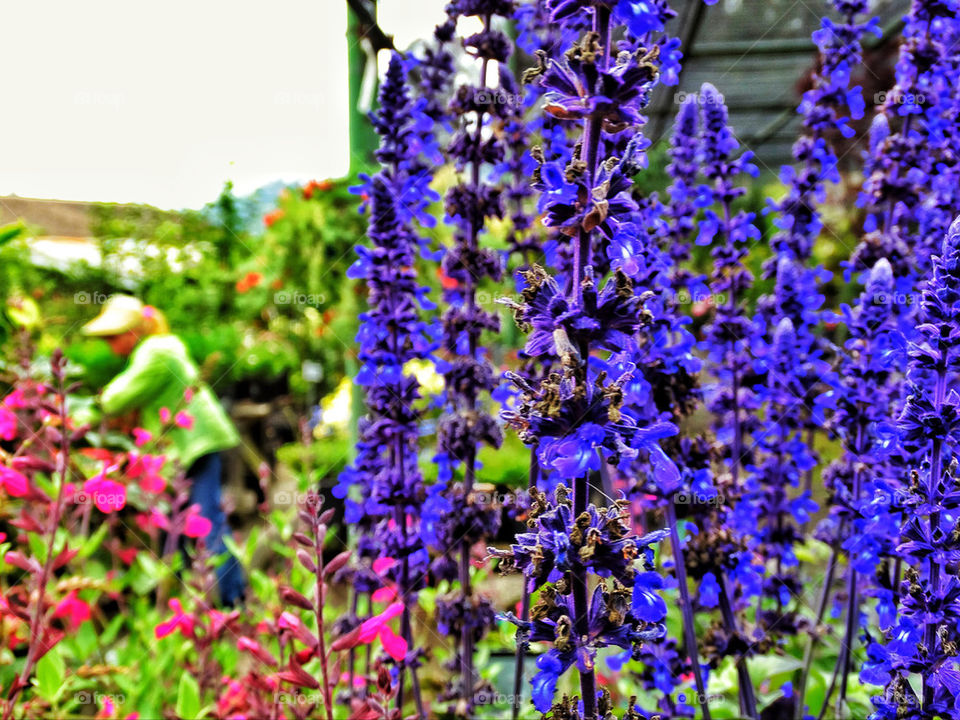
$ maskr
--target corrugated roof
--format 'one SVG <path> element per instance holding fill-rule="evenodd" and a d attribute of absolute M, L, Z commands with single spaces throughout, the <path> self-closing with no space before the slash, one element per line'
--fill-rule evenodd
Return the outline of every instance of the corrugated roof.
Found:
<path fill-rule="evenodd" d="M 724 95 L 730 112 L 731 123 L 742 144 L 755 152 L 762 167 L 773 170 L 790 161 L 790 151 L 801 121 L 795 112 L 810 73 L 817 64 L 817 52 L 810 35 L 820 26 L 821 18 L 831 6 L 822 0 L 723 0 L 710 7 L 701 0 L 679 0 L 670 4 L 679 12 L 669 31 L 682 39 L 685 59 L 679 85 L 675 88 L 659 87 L 647 111 L 650 116 L 649 134 L 654 141 L 669 135 L 682 94 L 696 92 L 702 83 L 709 81 Z M 871 12 L 879 18 L 885 37 L 878 41 L 871 34 L 866 41 L 865 63 L 853 79 L 864 88 L 868 107 L 872 106 L 874 93 L 890 88 L 900 20 L 909 7 L 909 0 L 876 0 L 871 3 Z M 864 134 L 870 122 L 866 119 L 858 128 Z"/>

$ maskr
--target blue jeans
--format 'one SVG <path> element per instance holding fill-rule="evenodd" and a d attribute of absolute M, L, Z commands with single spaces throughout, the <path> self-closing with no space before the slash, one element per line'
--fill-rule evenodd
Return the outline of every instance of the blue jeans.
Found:
<path fill-rule="evenodd" d="M 212 453 L 199 457 L 187 471 L 187 478 L 191 480 L 190 503 L 199 505 L 201 515 L 212 523 L 212 529 L 206 540 L 207 547 L 211 554 L 218 555 L 228 552 L 223 538 L 231 533 L 221 506 L 221 489 L 222 463 L 219 453 Z M 242 568 L 238 560 L 232 554 L 216 569 L 221 603 L 226 606 L 233 606 L 242 599 L 245 591 L 245 580 Z"/>

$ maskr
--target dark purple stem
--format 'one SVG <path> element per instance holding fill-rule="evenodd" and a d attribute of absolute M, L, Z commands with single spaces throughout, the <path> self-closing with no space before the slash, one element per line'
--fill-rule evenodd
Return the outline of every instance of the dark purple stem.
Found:
<path fill-rule="evenodd" d="M 516 639 L 516 653 L 512 705 L 512 716 L 513 720 L 518 718 L 521 705 L 521 693 L 524 676 L 524 665 L 526 652 L 529 644 L 528 632 L 522 628 L 518 628 Z M 528 475 L 528 501 L 532 495 L 531 491 L 537 487 L 539 475 L 539 465 L 535 447 L 530 451 L 530 463 Z M 521 621 L 525 622 L 529 620 L 530 604 L 530 591 L 525 578 L 524 580 L 520 616 Z"/>
<path fill-rule="evenodd" d="M 27 685 L 35 667 L 43 638 L 44 601 L 55 558 L 54 549 L 56 533 L 63 512 L 64 490 L 68 480 L 69 468 L 70 433 L 66 405 L 66 394 L 59 357 L 54 357 L 54 373 L 58 381 L 58 413 L 61 424 L 60 452 L 56 462 L 60 481 L 56 499 L 45 530 L 47 538 L 46 559 L 37 580 L 37 597 L 30 623 L 30 640 L 23 670 L 17 680 L 17 685 L 9 696 L 2 720 L 8 720 L 12 715 L 13 709 L 20 694 Z"/>
<path fill-rule="evenodd" d="M 694 613 L 687 580 L 685 561 L 677 527 L 677 521 L 675 504 L 672 498 L 667 507 L 667 522 L 670 532 L 671 545 L 673 549 L 674 560 L 682 610 L 685 651 L 691 663 L 695 679 L 699 702 L 704 720 L 711 720 L 708 698 L 699 659 L 698 646 L 694 621 Z"/>
<path fill-rule="evenodd" d="M 741 655 L 736 661 L 736 667 L 738 675 L 741 711 L 752 720 L 759 720 L 752 681 L 750 677 L 745 655 Z M 727 632 L 734 634 L 738 634 L 736 619 L 733 611 L 727 586 L 727 577 L 723 575 L 720 582 L 719 602 L 723 619 Z"/>
<path fill-rule="evenodd" d="M 316 593 L 314 612 L 316 616 L 318 644 L 317 651 L 319 655 L 325 713 L 327 720 L 333 720 L 333 703 L 326 648 L 324 619 L 323 618 L 323 610 L 325 603 L 325 591 L 323 550 L 324 532 L 325 528 L 319 524 L 315 524 L 313 528 L 314 532 L 314 551 L 316 559 L 315 568 Z"/>

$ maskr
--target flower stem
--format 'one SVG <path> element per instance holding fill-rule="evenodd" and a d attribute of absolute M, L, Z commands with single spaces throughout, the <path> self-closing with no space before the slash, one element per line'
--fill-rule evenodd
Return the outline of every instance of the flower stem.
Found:
<path fill-rule="evenodd" d="M 796 702 L 794 716 L 795 720 L 802 720 L 805 716 L 805 692 L 812 664 L 813 656 L 817 638 L 816 634 L 811 634 L 810 640 L 805 649 L 803 663 L 795 694 Z M 819 626 L 824 617 L 834 576 L 839 553 L 838 547 L 834 546 L 829 559 L 826 573 L 821 590 L 815 625 Z"/>
<path fill-rule="evenodd" d="M 589 612 L 586 570 L 581 564 L 571 573 L 574 607 L 574 628 L 577 644 L 585 643 L 589 635 Z M 597 711 L 596 696 L 596 681 L 592 661 L 586 669 L 580 669 L 579 674 L 584 713 L 583 720 L 595 720 Z M 584 476 L 575 480 L 573 496 L 574 509 L 573 514 L 575 518 L 587 510 L 589 487 L 589 476 Z"/>
<path fill-rule="evenodd" d="M 694 621 L 694 614 L 687 579 L 685 561 L 678 531 L 675 503 L 672 499 L 667 506 L 667 523 L 669 528 L 683 616 L 683 625 L 685 652 L 691 663 L 695 679 L 699 702 L 704 720 L 711 720 L 708 698 L 699 659 L 698 646 Z"/>
<path fill-rule="evenodd" d="M 467 717 L 471 717 L 475 682 L 473 676 L 473 634 L 474 630 L 472 620 L 473 609 L 472 604 L 472 590 L 470 572 L 470 556 L 471 548 L 469 542 L 465 540 L 461 543 L 460 554 L 459 577 L 464 608 L 463 623 L 461 630 L 461 673 L 462 693 Z M 464 485 L 464 496 L 468 498 L 473 488 L 475 469 L 475 454 L 471 453 L 467 458 Z"/>
<path fill-rule="evenodd" d="M 851 664 L 852 645 L 855 641 L 856 627 L 859 615 L 859 609 L 857 579 L 857 572 L 851 555 L 849 559 L 847 587 L 848 594 L 847 615 L 844 640 L 841 649 L 841 664 L 839 665 L 841 673 L 841 680 L 837 703 L 838 716 L 846 699 L 848 678 Z M 861 473 L 859 469 L 854 468 L 853 489 L 854 506 L 859 501 L 861 490 Z"/>
<path fill-rule="evenodd" d="M 741 712 L 753 720 L 759 720 L 755 695 L 747 664 L 745 654 L 736 660 L 736 667 L 738 675 Z M 732 607 L 727 586 L 728 582 L 724 573 L 720 580 L 719 602 L 723 619 L 727 632 L 733 634 L 738 633 L 736 619 Z"/>
<path fill-rule="evenodd" d="M 943 439 L 937 436 L 931 443 L 930 469 L 927 486 L 927 502 L 934 508 L 938 508 L 940 501 L 939 487 L 942 471 L 942 455 Z M 941 362 L 939 363 L 933 401 L 934 411 L 940 415 L 946 386 L 946 368 L 943 361 L 947 353 L 941 345 L 940 352 Z M 929 591 L 932 597 L 938 597 L 940 590 L 941 567 L 933 552 L 929 558 Z M 924 642 L 929 656 L 935 657 L 940 620 L 926 623 L 924 634 Z M 923 673 L 923 706 L 925 710 L 933 704 L 935 686 L 930 681 L 930 674 Z M 931 541 L 936 544 L 940 523 L 940 513 L 938 509 L 930 512 L 929 527 Z"/>
<path fill-rule="evenodd" d="M 35 667 L 43 638 L 44 604 L 47 586 L 53 569 L 56 532 L 62 516 L 64 500 L 64 490 L 68 480 L 70 459 L 70 436 L 63 375 L 62 356 L 55 354 L 53 361 L 53 373 L 58 381 L 58 410 L 61 432 L 59 455 L 56 463 L 59 476 L 59 485 L 56 499 L 45 530 L 47 538 L 45 562 L 37 579 L 37 597 L 30 623 L 30 639 L 24 666 L 8 699 L 3 716 L 3 720 L 11 718 L 17 699 L 22 691 L 27 685 Z"/>
<path fill-rule="evenodd" d="M 403 605 L 403 611 L 401 621 L 401 632 L 408 645 L 408 648 L 414 648 L 413 641 L 410 601 L 411 591 L 409 573 L 409 559 L 406 553 L 407 545 L 406 516 L 403 508 L 397 507 L 395 511 L 395 521 L 401 534 L 401 543 L 404 550 L 404 555 L 401 565 L 401 577 L 400 588 Z M 398 684 L 397 707 L 402 714 L 404 698 L 403 669 L 407 668 L 410 672 L 411 685 L 418 714 L 418 717 L 425 717 L 420 689 L 419 680 L 415 667 L 407 667 L 404 661 L 404 667 L 400 667 L 400 679 Z"/>
<path fill-rule="evenodd" d="M 575 617 L 573 621 L 577 644 L 585 644 L 589 639 L 589 625 L 588 584 L 585 567 L 578 565 L 571 574 L 571 580 Z M 575 305 L 583 305 L 583 281 L 591 261 L 591 233 L 581 226 L 574 249 L 573 286 Z M 592 114 L 584 120 L 583 141 L 585 164 L 589 187 L 593 186 L 601 137 L 600 117 Z M 588 667 L 579 671 L 580 686 L 584 711 L 584 720 L 595 720 L 597 711 L 596 680 L 592 662 L 588 660 Z M 594 7 L 593 30 L 604 42 L 602 62 L 606 64 L 609 51 L 610 21 L 610 9 L 602 4 Z M 573 484 L 573 517 L 577 518 L 586 511 L 589 503 L 589 474 L 576 479 Z M 590 347 L 585 341 L 579 349 L 583 380 L 589 401 L 592 387 L 588 379 Z"/>
<path fill-rule="evenodd" d="M 512 720 L 517 720 L 521 705 L 521 693 L 523 682 L 525 657 L 529 642 L 528 632 L 523 628 L 518 626 L 516 638 L 516 654 L 512 703 Z M 530 451 L 530 462 L 528 476 L 528 491 L 531 491 L 537 487 L 539 475 L 539 465 L 535 447 Z M 524 622 L 529 621 L 530 605 L 530 593 L 528 584 L 524 577 L 520 616 L 520 620 Z M 533 495 L 528 492 L 528 499 Z"/>
<path fill-rule="evenodd" d="M 314 525 L 314 529 L 315 577 L 316 581 L 315 594 L 315 605 L 314 612 L 316 616 L 318 644 L 317 651 L 319 655 L 325 713 L 327 720 L 333 720 L 333 707 L 331 687 L 325 641 L 325 631 L 323 615 L 323 609 L 325 602 L 324 564 L 323 557 L 323 525 Z"/>

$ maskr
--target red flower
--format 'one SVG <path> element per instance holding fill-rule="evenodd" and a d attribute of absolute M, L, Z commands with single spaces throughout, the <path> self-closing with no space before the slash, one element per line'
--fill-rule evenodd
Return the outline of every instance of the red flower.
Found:
<path fill-rule="evenodd" d="M 250 271 L 244 277 L 237 281 L 236 286 L 237 293 L 244 293 L 259 285 L 263 278 L 262 274 Z"/>
<path fill-rule="evenodd" d="M 74 631 L 84 622 L 91 619 L 91 611 L 88 604 L 78 598 L 76 590 L 72 590 L 56 607 L 54 611 L 54 617 L 57 618 L 65 619 L 69 630 Z"/>
<path fill-rule="evenodd" d="M 140 481 L 140 486 L 145 492 L 156 493 L 162 492 L 166 487 L 166 480 L 160 473 L 165 462 L 165 456 L 161 455 L 139 454 L 132 451 L 129 455 L 129 461 L 125 474 L 131 479 Z"/>
<path fill-rule="evenodd" d="M 0 466 L 0 483 L 7 494 L 13 497 L 22 497 L 26 495 L 29 489 L 29 481 L 23 474 L 11 468 L 4 466 Z"/>
<path fill-rule="evenodd" d="M 303 187 L 302 193 L 304 199 L 311 199 L 316 191 L 324 192 L 332 189 L 333 184 L 329 179 L 320 181 L 312 180 Z"/>
<path fill-rule="evenodd" d="M 283 210 L 279 208 L 266 214 L 263 219 L 266 227 L 271 227 L 279 220 L 283 218 L 285 214 Z"/>
<path fill-rule="evenodd" d="M 2 404 L 5 408 L 12 410 L 22 409 L 27 407 L 27 403 L 24 392 L 22 388 L 15 389 L 3 399 Z"/>
<path fill-rule="evenodd" d="M 4 440 L 12 440 L 16 437 L 18 420 L 16 414 L 5 407 L 0 407 L 0 437 Z"/>
<path fill-rule="evenodd" d="M 168 601 L 168 605 L 174 614 L 170 619 L 156 626 L 155 631 L 156 638 L 160 639 L 171 634 L 179 629 L 184 636 L 189 637 L 193 635 L 194 625 L 194 619 L 192 615 L 186 613 L 181 604 L 178 598 L 173 598 Z"/>
<path fill-rule="evenodd" d="M 80 453 L 85 456 L 104 463 L 111 463 L 115 461 L 115 454 L 109 450 L 104 448 L 81 448 Z"/>
<path fill-rule="evenodd" d="M 370 644 L 374 639 L 379 638 L 385 651 L 395 660 L 399 662 L 405 658 L 408 649 L 406 640 L 394 633 L 387 623 L 392 619 L 403 612 L 403 604 L 399 602 L 390 605 L 381 613 L 368 619 L 360 626 L 357 644 Z"/>
<path fill-rule="evenodd" d="M 188 537 L 195 538 L 207 537 L 210 533 L 212 529 L 212 522 L 199 514 L 199 505 L 192 505 L 189 509 L 184 525 L 183 534 Z"/>
<path fill-rule="evenodd" d="M 446 290 L 449 290 L 457 288 L 459 284 L 457 279 L 446 275 L 441 268 L 437 268 L 437 274 L 440 280 L 442 288 Z"/>

